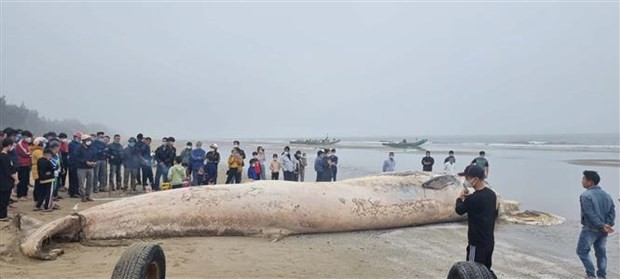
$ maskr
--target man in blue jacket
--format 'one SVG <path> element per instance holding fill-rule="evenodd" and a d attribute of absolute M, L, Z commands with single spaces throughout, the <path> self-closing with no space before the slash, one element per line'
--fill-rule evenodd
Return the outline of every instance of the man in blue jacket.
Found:
<path fill-rule="evenodd" d="M 97 132 L 97 137 L 93 142 L 91 147 L 95 153 L 96 164 L 94 168 L 93 187 L 93 192 L 96 193 L 100 191 L 106 191 L 108 175 L 107 172 L 107 156 L 108 148 L 104 140 L 105 132 Z"/>
<path fill-rule="evenodd" d="M 613 200 L 610 195 L 603 190 L 598 184 L 600 181 L 600 176 L 594 171 L 583 171 L 582 185 L 586 190 L 580 195 L 581 217 L 582 230 L 578 242 L 576 251 L 584 266 L 586 271 L 586 278 L 606 278 L 606 269 L 607 265 L 606 250 L 607 234 L 614 232 L 613 228 L 615 219 L 615 208 Z M 590 258 L 589 253 L 592 246 L 594 247 L 598 270 L 595 275 L 595 268 Z"/>

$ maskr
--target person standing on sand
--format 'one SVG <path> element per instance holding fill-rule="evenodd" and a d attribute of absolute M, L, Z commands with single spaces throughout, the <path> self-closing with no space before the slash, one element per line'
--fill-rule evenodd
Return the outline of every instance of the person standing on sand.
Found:
<path fill-rule="evenodd" d="M 462 215 L 467 213 L 468 219 L 468 245 L 466 249 L 467 253 L 466 260 L 480 263 L 486 266 L 492 274 L 494 278 L 497 278 L 491 269 L 492 265 L 492 256 L 494 248 L 494 231 L 496 219 L 498 215 L 497 202 L 497 197 L 494 191 L 486 187 L 484 180 L 485 178 L 483 169 L 477 166 L 468 166 L 463 172 L 457 175 L 465 177 L 465 186 L 468 188 L 474 188 L 476 192 L 469 194 L 467 189 L 464 189 L 456 201 L 455 210 L 457 214 Z"/>
<path fill-rule="evenodd" d="M 26 199 L 28 192 L 28 187 L 32 165 L 31 160 L 30 146 L 32 142 L 33 136 L 31 132 L 26 130 L 22 132 L 22 138 L 16 145 L 15 149 L 17 153 L 18 157 L 18 167 L 17 165 L 18 177 L 20 182 L 17 186 L 17 199 Z"/>
<path fill-rule="evenodd" d="M 453 159 L 455 164 L 455 162 L 454 151 L 450 150 L 447 157 L 444 160 L 444 164 L 449 162 L 451 160 L 449 159 Z"/>
<path fill-rule="evenodd" d="M 430 151 L 426 151 L 426 156 L 422 158 L 421 163 L 423 166 L 423 171 L 432 172 L 432 170 L 434 163 L 434 158 L 431 157 L 431 155 Z"/>
<path fill-rule="evenodd" d="M 151 145 L 152 139 L 149 137 L 145 137 L 141 142 L 139 153 L 141 165 L 140 169 L 142 173 L 142 181 L 143 189 L 146 190 L 146 186 L 150 184 L 151 185 L 155 184 L 154 183 L 152 165 Z M 140 141 L 135 144 L 137 149 Z"/>
<path fill-rule="evenodd" d="M 191 161 L 191 153 L 193 149 L 193 145 L 191 141 L 186 143 L 186 148 L 182 150 L 180 155 L 182 159 L 182 166 L 186 167 L 186 176 L 191 177 L 192 170 Z"/>
<path fill-rule="evenodd" d="M 444 171 L 446 174 L 453 175 L 455 174 L 455 161 L 454 157 L 450 157 L 452 158 L 449 158 L 449 161 L 444 163 Z"/>
<path fill-rule="evenodd" d="M 170 167 L 171 167 L 175 157 L 175 154 L 172 148 L 168 138 L 162 138 L 162 145 L 155 150 L 155 159 L 157 162 L 157 167 L 155 177 L 155 182 L 152 188 L 154 192 L 160 189 L 161 182 L 168 182 L 168 172 Z"/>
<path fill-rule="evenodd" d="M 300 155 L 298 160 L 299 162 L 299 180 L 300 182 L 304 182 L 305 178 L 305 169 L 307 166 L 307 162 L 306 153 L 301 153 L 300 151 L 296 151 L 301 154 Z"/>
<path fill-rule="evenodd" d="M 96 165 L 96 151 L 91 146 L 93 142 L 91 136 L 87 134 L 82 136 L 82 144 L 80 148 L 76 151 L 76 159 L 78 171 L 78 179 L 80 187 L 79 189 L 82 202 L 89 202 L 94 201 L 91 197 L 91 193 L 93 189 L 94 168 Z"/>
<path fill-rule="evenodd" d="M 137 179 L 139 176 L 140 163 L 139 151 L 136 147 L 137 140 L 132 136 L 128 141 L 128 145 L 124 148 L 123 153 L 123 161 L 122 159 L 124 169 L 123 178 L 123 190 L 130 190 L 134 193 L 136 191 Z"/>
<path fill-rule="evenodd" d="M 221 159 L 220 154 L 217 150 L 218 150 L 218 144 L 214 143 L 210 145 L 211 150 L 206 154 L 206 163 L 204 172 L 206 179 L 205 181 L 207 185 L 213 185 L 217 184 L 218 172 L 218 166 Z"/>
<path fill-rule="evenodd" d="M 190 165 L 192 177 L 191 186 L 198 186 L 203 184 L 205 168 L 204 162 L 206 157 L 206 152 L 202 148 L 202 142 L 198 141 L 195 146 L 195 149 L 192 150 L 190 154 Z"/>
<path fill-rule="evenodd" d="M 330 181 L 336 181 L 337 179 L 337 175 L 338 161 L 339 159 L 337 155 L 336 157 L 336 149 L 332 148 L 331 151 L 330 155 L 331 165 L 331 170 L 332 170 L 331 174 Z"/>
<path fill-rule="evenodd" d="M 273 154 L 273 160 L 270 165 L 271 175 L 271 180 L 279 180 L 279 172 L 281 168 L 281 165 L 279 159 L 278 161 L 278 156 L 277 154 Z"/>
<path fill-rule="evenodd" d="M 244 166 L 244 160 L 246 159 L 246 155 L 243 149 L 241 149 L 239 140 L 238 142 L 237 140 L 233 141 L 233 148 L 237 149 L 238 152 L 242 159 L 241 169 L 238 171 L 242 171 L 242 167 Z"/>
<path fill-rule="evenodd" d="M 37 166 L 38 160 L 43 157 L 43 147 L 45 144 L 46 139 L 42 137 L 38 137 L 34 139 L 33 144 L 30 148 L 31 158 L 31 162 L 32 170 L 31 174 L 34 181 L 33 198 L 34 202 L 37 202 L 38 197 L 39 181 Z"/>
<path fill-rule="evenodd" d="M 91 148 L 94 150 L 95 154 L 96 164 L 94 167 L 94 177 L 93 192 L 96 193 L 100 191 L 102 192 L 106 191 L 108 175 L 107 170 L 107 165 L 108 147 L 104 141 L 104 137 L 105 133 L 100 131 L 96 135 L 96 140 L 92 142 Z"/>
<path fill-rule="evenodd" d="M 287 181 L 295 181 L 295 175 L 294 173 L 296 169 L 297 160 L 290 154 L 290 147 L 286 145 L 283 152 L 280 157 L 280 161 L 283 172 L 284 180 Z"/>
<path fill-rule="evenodd" d="M 262 146 L 258 146 L 257 149 L 258 155 L 258 159 L 260 164 L 261 170 L 263 170 L 260 175 L 261 180 L 266 180 L 266 157 L 264 148 Z"/>
<path fill-rule="evenodd" d="M 237 184 L 241 183 L 241 179 L 243 159 L 240 153 L 239 148 L 233 148 L 230 155 L 228 159 L 228 166 L 229 168 L 227 172 L 227 179 L 226 184 Z"/>
<path fill-rule="evenodd" d="M 73 135 L 73 140 L 69 143 L 68 150 L 69 185 L 69 194 L 71 198 L 79 198 L 79 186 L 77 170 L 76 152 L 81 146 L 81 139 L 82 135 L 80 131 L 76 131 Z"/>
<path fill-rule="evenodd" d="M 121 182 L 122 180 L 121 171 L 121 167 L 123 163 L 123 147 L 121 143 L 121 139 L 120 135 L 116 134 L 113 138 L 113 142 L 108 145 L 109 155 L 109 164 L 110 168 L 109 177 L 109 186 L 111 191 L 120 190 L 122 186 Z"/>
<path fill-rule="evenodd" d="M 325 176 L 324 172 L 329 171 L 328 164 L 326 164 L 326 161 L 324 157 L 325 155 L 323 150 L 318 150 L 317 152 L 317 156 L 314 163 L 314 169 L 316 173 L 316 182 L 325 182 Z"/>
<path fill-rule="evenodd" d="M 382 169 L 383 172 L 393 172 L 395 171 L 396 163 L 394 159 L 394 152 L 389 152 L 389 158 L 384 161 Z"/>
<path fill-rule="evenodd" d="M 471 163 L 472 165 L 476 165 L 484 169 L 485 173 L 485 178 L 488 178 L 489 170 L 489 165 L 488 161 L 485 157 L 485 151 L 480 151 L 479 153 L 479 157 L 476 157 Z"/>
<path fill-rule="evenodd" d="M 14 141 L 10 138 L 3 138 L 1 145 L 2 148 L 0 154 L 0 222 L 6 222 L 10 220 L 8 217 L 8 208 L 11 194 L 13 187 L 17 186 L 19 182 L 17 170 L 10 158 L 9 154 L 14 147 Z"/>
<path fill-rule="evenodd" d="M 600 178 L 597 172 L 587 170 L 583 172 L 582 185 L 586 190 L 580 196 L 581 218 L 582 229 L 578 240 L 576 252 L 583 264 L 586 272 L 586 278 L 606 278 L 607 259 L 606 254 L 606 244 L 608 234 L 614 232 L 613 228 L 615 220 L 615 206 L 613 200 L 610 195 L 599 186 Z M 597 270 L 595 276 L 595 268 L 589 255 L 590 250 L 593 245 L 597 262 Z"/>

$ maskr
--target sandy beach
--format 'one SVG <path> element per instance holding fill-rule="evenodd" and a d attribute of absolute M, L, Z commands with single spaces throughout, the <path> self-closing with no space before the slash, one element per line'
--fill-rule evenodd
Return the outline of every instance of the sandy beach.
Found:
<path fill-rule="evenodd" d="M 142 240 L 162 243 L 167 258 L 168 278 L 444 278 L 453 262 L 463 260 L 466 240 L 466 224 L 456 223 L 388 230 L 293 236 L 274 242 L 264 238 L 244 237 L 200 237 Z M 18 251 L 18 233 L 12 225 L 3 222 L 0 226 L 0 278 L 47 278 L 51 277 L 74 278 L 109 278 L 115 264 L 126 247 L 89 247 L 76 243 L 54 244 L 65 249 L 65 254 L 54 261 L 41 261 L 27 258 Z M 511 231 L 535 229 L 543 233 L 534 235 L 531 243 L 534 244 L 547 234 L 552 233 L 552 228 L 529 228 L 519 225 L 500 225 L 497 229 L 497 242 L 494 257 L 494 267 L 500 278 L 578 278 L 582 268 L 574 255 L 563 257 L 547 253 L 544 249 L 532 251 L 536 246 L 524 247 L 519 243 L 511 241 Z M 59 203 L 63 209 L 49 213 L 29 212 L 31 206 L 30 201 L 18 203 L 15 210 L 41 220 L 48 221 L 71 213 L 73 206 L 78 202 L 74 199 L 64 199 Z M 613 234 L 610 240 L 609 278 L 618 278 L 618 251 L 614 251 L 613 244 L 618 242 L 617 236 Z M 92 203 L 79 203 L 79 210 L 100 204 L 119 195 L 96 194 L 97 201 Z"/>
<path fill-rule="evenodd" d="M 162 243 L 167 259 L 167 278 L 445 278 L 453 263 L 464 259 L 467 239 L 467 227 L 465 223 L 445 224 L 384 230 L 290 236 L 276 242 L 264 238 L 246 237 L 199 237 L 134 240 Z M 522 202 L 522 209 L 534 209 L 558 214 L 567 218 L 567 223 L 558 226 L 542 227 L 502 224 L 497 227 L 493 269 L 500 278 L 580 278 L 584 275 L 581 263 L 575 254 L 575 247 L 580 228 L 578 217 L 578 204 L 574 203 L 581 191 L 578 184 L 581 167 L 566 162 L 577 159 L 591 165 L 593 161 L 611 162 L 614 154 L 563 153 L 533 152 L 509 150 L 489 150 L 488 155 L 493 165 L 491 182 L 505 196 Z M 19 232 L 9 223 L 0 223 L 0 278 L 110 278 L 114 265 L 126 247 L 91 247 L 76 243 L 56 243 L 52 245 L 65 249 L 65 254 L 53 261 L 40 261 L 24 257 L 18 249 Z M 386 150 L 382 149 L 372 150 L 338 146 L 342 162 L 341 169 L 342 179 L 361 176 L 373 173 L 374 165 L 382 159 Z M 76 206 L 80 210 L 125 197 L 121 192 L 94 194 L 95 202 L 82 204 L 76 199 L 64 199 L 59 202 L 62 209 L 51 213 L 33 212 L 31 200 L 17 202 L 11 212 L 23 214 L 44 221 L 48 221 L 73 213 Z M 524 159 L 539 160 L 550 156 L 556 159 L 541 169 L 549 174 L 541 183 L 551 187 L 539 197 L 540 183 L 520 184 L 519 173 L 530 172 L 534 165 L 521 163 Z M 618 233 L 610 235 L 607 246 L 609 278 L 620 278 L 620 246 Z M 398 160 L 404 164 L 401 169 L 416 169 L 420 151 L 398 153 Z M 218 183 L 225 183 L 226 158 L 230 149 L 226 146 L 219 149 L 223 160 L 220 165 Z M 466 164 L 475 151 L 456 149 L 458 164 Z M 605 185 L 612 185 L 617 178 L 612 176 L 618 167 L 606 166 L 602 171 L 607 180 Z M 294 147 L 308 153 L 309 164 L 314 160 L 313 147 Z M 267 144 L 268 153 L 280 153 L 282 144 Z M 246 154 L 250 155 L 256 144 L 250 143 L 244 146 Z M 307 180 L 312 181 L 315 175 L 310 166 L 306 172 Z M 447 150 L 452 148 L 435 147 L 431 145 L 429 149 Z M 564 177 L 566 173 L 575 173 L 569 177 Z M 247 181 L 246 171 L 242 176 Z M 613 197 L 618 194 L 610 190 Z"/>

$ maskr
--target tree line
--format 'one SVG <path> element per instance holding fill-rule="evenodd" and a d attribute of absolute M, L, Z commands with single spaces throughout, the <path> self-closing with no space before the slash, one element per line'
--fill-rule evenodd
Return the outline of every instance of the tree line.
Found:
<path fill-rule="evenodd" d="M 77 130 L 89 133 L 93 133 L 97 131 L 104 131 L 111 132 L 108 128 L 100 124 L 85 124 L 76 119 L 67 119 L 63 120 L 51 119 L 41 115 L 35 110 L 27 108 L 23 102 L 21 105 L 8 104 L 6 100 L 5 96 L 0 96 L 0 130 L 9 127 L 16 129 L 28 130 L 37 135 L 42 135 L 45 133 L 52 131 L 59 133 L 60 132 L 64 132 L 70 135 Z"/>

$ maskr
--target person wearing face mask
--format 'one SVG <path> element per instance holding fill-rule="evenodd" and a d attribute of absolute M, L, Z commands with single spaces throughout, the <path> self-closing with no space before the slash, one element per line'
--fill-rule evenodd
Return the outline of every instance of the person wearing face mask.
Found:
<path fill-rule="evenodd" d="M 233 142 L 233 149 L 237 149 L 239 153 L 240 157 L 241 155 L 242 160 L 245 160 L 246 159 L 246 155 L 243 149 L 240 148 L 240 142 L 236 140 L 234 141 Z M 244 162 L 242 161 L 242 167 L 244 166 Z"/>
<path fill-rule="evenodd" d="M 133 136 L 128 140 L 128 144 L 123 150 L 123 165 L 124 169 L 123 176 L 123 191 L 130 190 L 134 193 L 136 191 L 137 179 L 139 176 L 140 162 L 139 155 L 139 151 L 136 146 L 137 141 Z"/>
<path fill-rule="evenodd" d="M 455 210 L 457 214 L 462 215 L 467 214 L 468 218 L 468 242 L 466 260 L 480 263 L 486 266 L 496 279 L 495 275 L 491 269 L 492 263 L 492 256 L 494 248 L 494 231 L 496 219 L 498 215 L 497 198 L 495 192 L 486 186 L 485 181 L 485 172 L 481 167 L 474 165 L 470 165 L 462 172 L 457 175 L 466 177 L 464 185 L 468 188 L 473 188 L 476 192 L 469 194 L 468 189 L 464 189 L 456 201 Z"/>
<path fill-rule="evenodd" d="M 191 186 L 197 186 L 202 185 L 205 178 L 205 164 L 206 152 L 202 148 L 202 142 L 198 141 L 196 144 L 196 148 L 190 152 L 190 157 L 191 161 L 190 161 L 192 172 L 192 177 Z"/>
<path fill-rule="evenodd" d="M 261 181 L 266 179 L 266 160 L 265 151 L 263 147 L 258 145 L 257 150 L 259 163 L 262 171 L 260 174 Z"/>
<path fill-rule="evenodd" d="M 389 152 L 389 158 L 384 161 L 382 169 L 383 172 L 395 172 L 396 162 L 394 159 L 394 152 Z"/>
<path fill-rule="evenodd" d="M 181 165 L 186 168 L 186 175 L 187 177 L 191 177 L 192 169 L 190 165 L 191 163 L 191 153 L 193 145 L 192 142 L 187 142 L 186 147 L 186 148 L 182 150 L 180 156 L 182 159 Z"/>
<path fill-rule="evenodd" d="M 108 175 L 107 161 L 108 155 L 108 148 L 105 142 L 105 133 L 100 131 L 96 135 L 96 140 L 92 141 L 91 147 L 95 154 L 96 165 L 94 166 L 93 173 L 93 192 L 98 193 L 99 191 L 104 192 L 106 191 Z"/>
<path fill-rule="evenodd" d="M 91 197 L 91 193 L 93 189 L 94 168 L 97 164 L 96 159 L 96 150 L 92 147 L 93 141 L 92 137 L 87 134 L 83 134 L 81 140 L 82 138 L 82 145 L 76 152 L 75 158 L 77 163 L 78 179 L 79 185 L 79 189 L 82 202 L 89 202 L 94 201 Z"/>
<path fill-rule="evenodd" d="M 21 200 L 25 200 L 28 194 L 28 185 L 30 178 L 30 174 L 32 166 L 30 148 L 30 144 L 32 143 L 33 137 L 32 133 L 26 130 L 22 132 L 22 139 L 17 143 L 15 148 L 18 156 L 18 167 L 17 165 L 18 177 L 20 182 L 17 186 L 16 192 L 17 198 Z"/>
<path fill-rule="evenodd" d="M 286 146 L 283 153 L 282 153 L 280 157 L 281 167 L 283 171 L 283 176 L 285 181 L 296 181 L 295 174 L 296 167 L 297 165 L 297 161 L 294 156 L 293 157 L 290 153 L 290 147 Z"/>
<path fill-rule="evenodd" d="M 1 144 L 0 159 L 0 222 L 6 222 L 10 220 L 8 216 L 8 208 L 11 194 L 12 190 L 19 182 L 16 168 L 13 164 L 9 155 L 9 152 L 13 149 L 14 143 L 13 139 L 7 138 L 3 139 Z"/>

